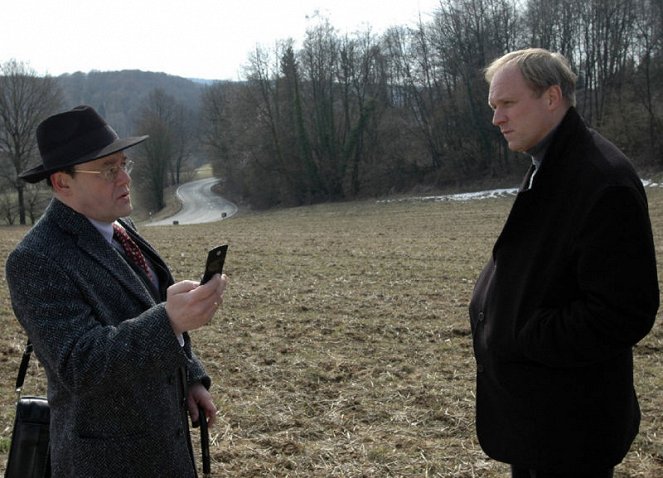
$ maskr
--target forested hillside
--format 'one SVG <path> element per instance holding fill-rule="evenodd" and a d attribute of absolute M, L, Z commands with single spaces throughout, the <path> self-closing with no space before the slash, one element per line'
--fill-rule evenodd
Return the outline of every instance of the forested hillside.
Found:
<path fill-rule="evenodd" d="M 140 109 L 154 90 L 157 88 L 197 113 L 200 108 L 201 93 L 204 85 L 191 80 L 171 75 L 133 70 L 102 72 L 95 71 L 87 73 L 80 72 L 58 76 L 56 80 L 63 90 L 63 107 L 67 109 L 82 104 L 93 106 L 116 130 L 122 136 L 136 134 L 136 123 Z"/>

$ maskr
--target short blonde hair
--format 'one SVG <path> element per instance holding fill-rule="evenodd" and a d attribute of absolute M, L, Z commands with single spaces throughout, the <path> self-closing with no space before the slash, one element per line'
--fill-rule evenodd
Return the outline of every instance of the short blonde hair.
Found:
<path fill-rule="evenodd" d="M 531 48 L 511 52 L 493 61 L 484 71 L 484 77 L 489 84 L 497 71 L 508 65 L 514 65 L 518 67 L 529 87 L 539 96 L 551 86 L 559 85 L 563 96 L 571 106 L 575 106 L 575 88 L 577 76 L 572 70 L 569 62 L 563 55 L 540 48 Z"/>

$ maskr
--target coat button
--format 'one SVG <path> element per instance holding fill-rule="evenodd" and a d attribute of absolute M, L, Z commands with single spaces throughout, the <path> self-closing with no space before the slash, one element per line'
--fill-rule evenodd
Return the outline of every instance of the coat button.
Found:
<path fill-rule="evenodd" d="M 479 373 L 483 373 L 484 371 L 484 366 L 481 364 L 477 364 L 477 372 Z"/>
<path fill-rule="evenodd" d="M 480 322 L 484 320 L 485 316 L 483 311 L 480 311 L 478 315 L 478 319 Z"/>

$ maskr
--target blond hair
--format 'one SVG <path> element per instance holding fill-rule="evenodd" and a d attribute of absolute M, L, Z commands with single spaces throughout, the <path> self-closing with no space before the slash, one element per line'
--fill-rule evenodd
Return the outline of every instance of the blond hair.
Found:
<path fill-rule="evenodd" d="M 540 48 L 530 48 L 511 52 L 493 61 L 484 71 L 484 77 L 489 84 L 496 72 L 508 65 L 515 65 L 520 71 L 529 87 L 539 96 L 545 92 L 550 86 L 556 85 L 560 87 L 563 96 L 571 106 L 575 106 L 575 88 L 577 76 L 572 70 L 569 62 L 563 55 Z"/>

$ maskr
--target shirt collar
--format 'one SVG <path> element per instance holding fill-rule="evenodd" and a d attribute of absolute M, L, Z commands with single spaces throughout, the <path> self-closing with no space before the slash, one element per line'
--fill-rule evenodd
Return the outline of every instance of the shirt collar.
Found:
<path fill-rule="evenodd" d="M 103 222 L 88 218 L 88 219 L 92 224 L 102 235 L 107 242 L 112 244 L 113 234 L 113 223 L 109 223 Z"/>

